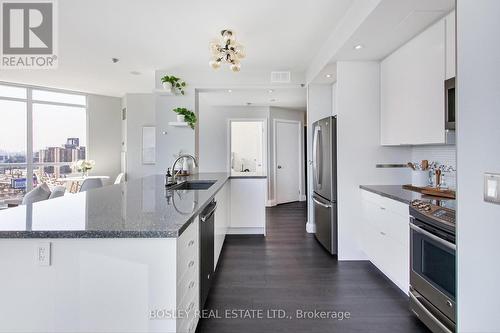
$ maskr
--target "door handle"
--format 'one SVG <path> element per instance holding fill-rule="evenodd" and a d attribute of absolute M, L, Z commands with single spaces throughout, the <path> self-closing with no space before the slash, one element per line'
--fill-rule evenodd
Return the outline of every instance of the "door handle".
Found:
<path fill-rule="evenodd" d="M 443 239 L 419 227 L 413 223 L 410 222 L 410 228 L 416 232 L 422 234 L 427 237 L 448 248 L 454 250 L 456 250 L 456 244 L 454 244 Z"/>
<path fill-rule="evenodd" d="M 314 203 L 315 203 L 325 208 L 329 208 L 333 207 L 331 205 L 320 202 L 320 201 L 313 197 L 312 200 L 313 198 Z"/>

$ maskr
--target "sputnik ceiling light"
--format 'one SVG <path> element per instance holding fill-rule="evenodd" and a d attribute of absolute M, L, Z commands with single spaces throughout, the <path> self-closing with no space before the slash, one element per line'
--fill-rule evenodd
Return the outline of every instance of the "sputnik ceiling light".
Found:
<path fill-rule="evenodd" d="M 213 59 L 208 64 L 214 69 L 219 69 L 223 61 L 230 65 L 230 69 L 234 72 L 239 72 L 241 68 L 240 59 L 243 59 L 246 55 L 243 46 L 237 42 L 236 43 L 234 32 L 230 30 L 222 30 L 221 33 L 222 39 L 213 41 L 210 44 L 210 50 L 211 50 Z"/>

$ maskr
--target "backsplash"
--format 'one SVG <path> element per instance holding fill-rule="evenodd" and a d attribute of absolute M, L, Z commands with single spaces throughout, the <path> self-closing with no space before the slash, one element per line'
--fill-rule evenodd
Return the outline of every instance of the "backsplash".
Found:
<path fill-rule="evenodd" d="M 439 146 L 416 146 L 412 147 L 412 161 L 430 160 L 429 162 L 435 161 L 440 163 L 439 164 L 451 166 L 456 170 L 456 145 L 441 145 Z M 456 171 L 454 172 L 444 173 L 443 176 L 445 181 L 450 188 L 456 188 Z"/>

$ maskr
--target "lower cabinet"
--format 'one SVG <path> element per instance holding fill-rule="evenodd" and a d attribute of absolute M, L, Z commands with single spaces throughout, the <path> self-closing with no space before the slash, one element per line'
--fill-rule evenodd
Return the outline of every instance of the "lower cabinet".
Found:
<path fill-rule="evenodd" d="M 177 304 L 177 313 L 183 313 L 182 317 L 177 318 L 176 329 L 177 332 L 190 333 L 195 331 L 198 320 L 197 312 L 199 308 L 199 296 L 200 292 L 199 273 L 199 255 L 200 251 L 199 236 L 199 219 L 197 216 L 194 221 L 181 235 L 177 241 Z"/>
<path fill-rule="evenodd" d="M 230 223 L 230 210 L 231 206 L 230 197 L 230 184 L 231 180 L 228 180 L 215 196 L 215 199 L 217 203 L 217 208 L 215 212 L 215 224 L 214 231 L 215 235 L 214 244 L 214 272 L 216 269 L 217 265 L 222 249 L 223 245 Z"/>
<path fill-rule="evenodd" d="M 409 288 L 409 220 L 408 205 L 381 196 L 361 189 L 362 195 L 363 227 L 362 240 L 362 246 L 365 253 L 373 264 L 379 269 L 404 292 L 408 294 Z"/>

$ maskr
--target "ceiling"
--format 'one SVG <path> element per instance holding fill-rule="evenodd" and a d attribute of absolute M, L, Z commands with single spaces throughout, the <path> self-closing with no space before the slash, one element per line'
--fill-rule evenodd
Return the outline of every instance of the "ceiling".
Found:
<path fill-rule="evenodd" d="M 302 111 L 306 110 L 306 88 L 283 88 L 275 89 L 231 89 L 203 91 L 199 94 L 201 103 L 205 103 L 209 105 L 216 106 L 272 106 Z"/>
<path fill-rule="evenodd" d="M 364 61 L 381 60 L 393 52 L 405 43 L 454 9 L 456 0 L 381 0 L 378 5 L 370 14 L 351 34 L 344 44 L 331 57 L 329 61 L 315 77 L 313 83 L 322 84 L 336 82 L 335 62 L 343 60 Z M 354 49 L 358 45 L 362 45 L 361 49 Z M 331 77 L 327 78 L 328 73 Z"/>
<path fill-rule="evenodd" d="M 352 4 L 352 0 L 315 0 L 311 1 L 295 0 L 252 1 L 244 0 L 187 0 L 183 1 L 161 0 L 127 1 L 119 0 L 58 0 L 59 24 L 58 34 L 59 56 L 59 68 L 55 70 L 8 70 L 0 72 L 0 80 L 69 89 L 79 91 L 122 97 L 125 93 L 150 92 L 154 87 L 154 71 L 158 69 L 187 68 L 192 70 L 207 69 L 210 56 L 208 42 L 218 35 L 220 30 L 231 27 L 236 33 L 236 37 L 246 48 L 247 57 L 242 64 L 242 71 L 263 70 L 282 70 L 305 71 L 312 58 Z M 114 57 L 121 59 L 115 65 L 110 59 Z"/>

